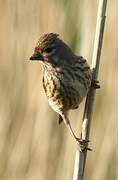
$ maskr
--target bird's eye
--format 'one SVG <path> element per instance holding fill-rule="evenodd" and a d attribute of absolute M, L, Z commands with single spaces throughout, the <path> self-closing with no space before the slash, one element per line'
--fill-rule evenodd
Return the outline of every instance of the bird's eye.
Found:
<path fill-rule="evenodd" d="M 45 49 L 46 54 L 47 53 L 51 53 L 52 52 L 52 48 L 49 47 Z"/>

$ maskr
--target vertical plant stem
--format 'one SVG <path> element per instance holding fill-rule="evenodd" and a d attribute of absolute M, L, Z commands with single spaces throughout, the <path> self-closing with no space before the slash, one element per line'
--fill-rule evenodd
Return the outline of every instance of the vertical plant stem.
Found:
<path fill-rule="evenodd" d="M 99 68 L 101 52 L 103 39 L 104 29 L 105 21 L 106 17 L 105 13 L 106 15 L 107 0 L 99 0 L 99 5 L 98 9 L 97 22 L 96 29 L 94 46 L 93 53 L 92 63 L 91 67 L 92 71 L 92 78 L 93 80 L 97 80 Z M 85 105 L 85 108 L 83 117 L 83 121 L 81 137 L 82 139 L 87 140 L 89 139 L 90 129 L 91 122 L 92 116 L 92 114 L 94 102 L 96 90 L 92 87 L 91 87 L 88 93 Z M 82 152 L 78 150 L 76 151 L 75 160 L 75 164 L 74 169 L 73 180 L 83 180 L 85 167 L 87 152 L 87 150 L 86 150 Z"/>

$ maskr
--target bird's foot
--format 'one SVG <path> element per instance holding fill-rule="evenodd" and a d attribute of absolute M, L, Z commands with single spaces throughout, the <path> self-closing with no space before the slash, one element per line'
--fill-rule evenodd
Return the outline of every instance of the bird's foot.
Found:
<path fill-rule="evenodd" d="M 92 80 L 91 84 L 91 88 L 92 87 L 96 89 L 99 89 L 100 88 L 99 81 L 95 80 Z"/>
<path fill-rule="evenodd" d="M 86 150 L 92 151 L 92 149 L 88 147 L 89 140 L 85 140 L 80 138 L 76 138 L 76 143 L 80 146 L 80 150 L 81 152 L 88 151 Z"/>

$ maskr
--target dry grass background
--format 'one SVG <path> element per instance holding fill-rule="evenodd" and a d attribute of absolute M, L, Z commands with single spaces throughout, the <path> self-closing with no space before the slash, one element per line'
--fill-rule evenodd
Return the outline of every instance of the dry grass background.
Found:
<path fill-rule="evenodd" d="M 57 120 L 58 118 L 48 105 L 42 86 L 42 67 L 38 62 L 33 63 L 28 60 L 32 53 L 37 40 L 41 34 L 48 32 L 58 32 L 64 40 L 72 47 L 75 52 L 82 55 L 88 59 L 89 63 L 91 63 L 97 12 L 98 1 L 58 0 L 19 0 L 1 0 L 0 3 L 0 86 L 0 180 L 71 180 L 73 174 L 74 158 L 76 146 L 73 142 L 67 130 L 64 125 L 58 126 Z M 118 15 L 117 10 L 118 4 L 117 0 L 108 1 L 107 18 L 105 29 L 105 33 L 101 61 L 99 76 L 101 87 L 97 92 L 91 130 L 91 144 L 94 150 L 88 155 L 86 169 L 85 180 L 118 180 L 118 173 L 117 169 L 118 165 L 118 92 L 118 69 L 117 71 L 118 63 Z M 78 111 L 71 112 L 70 117 L 72 120 L 73 126 L 78 134 L 80 133 L 82 113 L 84 106 L 84 102 Z"/>

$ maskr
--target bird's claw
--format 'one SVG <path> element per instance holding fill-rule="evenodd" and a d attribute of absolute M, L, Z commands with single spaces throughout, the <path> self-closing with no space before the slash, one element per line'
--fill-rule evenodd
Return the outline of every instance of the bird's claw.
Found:
<path fill-rule="evenodd" d="M 97 80 L 92 80 L 91 84 L 91 88 L 92 87 L 96 89 L 99 89 L 100 88 L 99 81 Z"/>
<path fill-rule="evenodd" d="M 91 142 L 89 140 L 85 140 L 80 138 L 76 138 L 76 143 L 79 144 L 80 148 L 80 150 L 81 152 L 89 150 L 90 151 L 92 151 L 92 149 L 88 147 L 88 143 Z"/>

